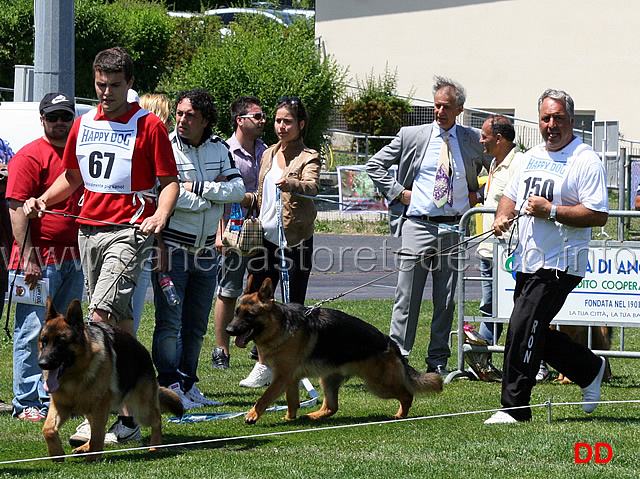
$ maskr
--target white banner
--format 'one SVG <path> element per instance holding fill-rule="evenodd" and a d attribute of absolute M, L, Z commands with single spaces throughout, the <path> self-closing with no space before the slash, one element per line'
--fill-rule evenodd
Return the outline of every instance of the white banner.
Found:
<path fill-rule="evenodd" d="M 636 242 L 610 242 L 592 241 L 589 250 L 589 259 L 585 278 L 569 295 L 563 307 L 555 318 L 562 321 L 574 321 L 578 324 L 587 324 L 591 322 L 603 323 L 613 326 L 622 326 L 627 325 L 640 326 L 640 244 Z M 507 255 L 506 244 L 497 244 L 494 250 L 496 260 L 494 270 L 494 305 L 497 304 L 497 318 L 509 319 L 513 306 L 513 295 L 515 284 L 515 273 L 511 269 L 512 257 Z"/>

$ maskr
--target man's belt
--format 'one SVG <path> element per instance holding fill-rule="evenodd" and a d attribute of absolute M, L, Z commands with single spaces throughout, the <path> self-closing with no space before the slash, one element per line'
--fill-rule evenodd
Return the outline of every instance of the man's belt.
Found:
<path fill-rule="evenodd" d="M 462 217 L 460 215 L 456 216 L 438 216 L 416 215 L 411 215 L 406 218 L 421 220 L 436 223 L 458 223 Z"/>

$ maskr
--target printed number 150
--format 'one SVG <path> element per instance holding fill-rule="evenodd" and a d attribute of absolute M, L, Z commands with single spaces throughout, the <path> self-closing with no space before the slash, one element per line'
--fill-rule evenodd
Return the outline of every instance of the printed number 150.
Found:
<path fill-rule="evenodd" d="M 553 201 L 553 196 L 554 182 L 552 179 L 548 179 L 543 182 L 542 178 L 536 177 L 529 177 L 524 180 L 524 182 L 526 185 L 526 189 L 524 195 L 525 200 L 531 195 L 540 196 L 546 198 L 549 202 Z"/>

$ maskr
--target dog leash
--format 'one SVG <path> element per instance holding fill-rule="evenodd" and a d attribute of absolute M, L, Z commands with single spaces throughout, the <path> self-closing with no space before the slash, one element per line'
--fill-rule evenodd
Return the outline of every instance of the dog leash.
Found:
<path fill-rule="evenodd" d="M 437 256 L 440 256 L 447 251 L 452 250 L 470 242 L 493 233 L 492 229 L 479 234 L 439 251 L 430 254 L 422 253 L 417 255 L 415 254 L 405 253 L 401 251 L 396 251 L 393 253 L 400 255 L 417 257 L 415 264 L 417 264 Z M 399 270 L 395 270 L 382 276 L 338 294 L 334 296 L 320 301 L 311 306 L 307 307 L 304 314 L 308 316 L 315 310 L 319 308 L 324 304 L 336 300 L 360 289 L 375 283 L 390 276 L 399 272 Z M 523 214 L 519 214 L 508 221 L 513 224 L 520 218 Z"/>
<path fill-rule="evenodd" d="M 175 417 L 168 418 L 167 422 L 179 424 L 201 422 L 216 420 L 221 420 L 230 419 L 246 415 L 250 411 L 243 411 L 245 412 L 221 413 L 198 413 L 185 415 L 181 418 Z M 312 398 L 302 402 L 300 402 L 299 408 L 307 408 L 317 405 L 319 395 L 311 385 L 311 390 L 307 389 Z M 289 406 L 281 405 L 279 406 L 273 406 L 264 410 L 267 412 L 279 411 L 288 409 Z M 308 379 L 305 378 L 301 381 L 310 383 Z M 303 385 L 307 388 L 306 384 Z"/>
<path fill-rule="evenodd" d="M 13 279 L 10 286 L 9 291 L 6 319 L 4 327 L 4 330 L 10 342 L 12 339 L 9 328 L 10 314 L 14 288 L 17 277 L 17 274 L 14 274 Z M 31 223 L 31 219 L 29 218 L 26 226 L 24 238 L 17 264 L 19 268 L 23 258 L 26 245 L 27 238 L 29 234 Z"/>
<path fill-rule="evenodd" d="M 53 211 L 49 210 L 41 210 L 43 213 L 56 215 L 61 216 L 68 218 L 72 218 L 84 220 L 98 223 L 110 226 L 126 228 L 139 228 L 139 224 L 131 224 L 129 223 L 123 224 L 111 222 L 94 219 L 84 217 L 70 214 L 69 213 Z"/>
<path fill-rule="evenodd" d="M 290 281 L 285 253 L 285 249 L 288 247 L 284 230 L 282 216 L 282 209 L 281 190 L 280 186 L 276 186 L 276 212 L 279 242 L 281 286 L 282 289 L 283 303 L 290 303 Z M 318 395 L 318 394 L 311 382 L 306 377 L 301 380 L 302 384 L 312 398 L 310 401 L 313 401 L 313 405 L 315 405 Z"/>
<path fill-rule="evenodd" d="M 276 213 L 278 232 L 279 243 L 281 287 L 284 304 L 290 302 L 290 282 L 286 258 L 285 255 L 285 250 L 288 246 L 284 231 L 282 216 L 282 211 L 281 190 L 280 186 L 276 186 Z"/>
<path fill-rule="evenodd" d="M 71 218 L 79 219 L 98 223 L 109 226 L 125 228 L 139 228 L 139 224 L 132 224 L 128 223 L 124 224 L 111 222 L 84 217 L 67 213 L 48 210 L 39 210 L 46 214 L 51 214 Z M 146 242 L 142 241 L 140 245 L 129 260 L 124 266 L 100 299 L 96 304 L 99 304 L 107 295 L 137 256 Z M 92 322 L 92 315 L 94 310 L 90 308 L 85 318 L 87 322 Z"/>

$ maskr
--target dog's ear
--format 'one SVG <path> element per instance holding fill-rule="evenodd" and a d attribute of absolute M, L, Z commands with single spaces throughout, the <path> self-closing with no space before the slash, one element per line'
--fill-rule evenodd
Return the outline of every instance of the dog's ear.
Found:
<path fill-rule="evenodd" d="M 45 322 L 57 317 L 58 315 L 51 298 L 49 295 L 47 298 L 46 307 Z"/>
<path fill-rule="evenodd" d="M 266 278 L 263 282 L 260 288 L 259 293 L 259 298 L 262 303 L 267 303 L 272 301 L 274 296 L 274 291 L 273 284 L 270 278 Z"/>
<path fill-rule="evenodd" d="M 253 274 L 250 274 L 247 279 L 247 281 L 245 289 L 244 294 L 250 294 L 252 286 L 253 280 Z"/>
<path fill-rule="evenodd" d="M 79 301 L 75 298 L 70 305 L 67 311 L 65 321 L 70 325 L 78 324 L 83 324 L 83 314 L 81 305 Z"/>

